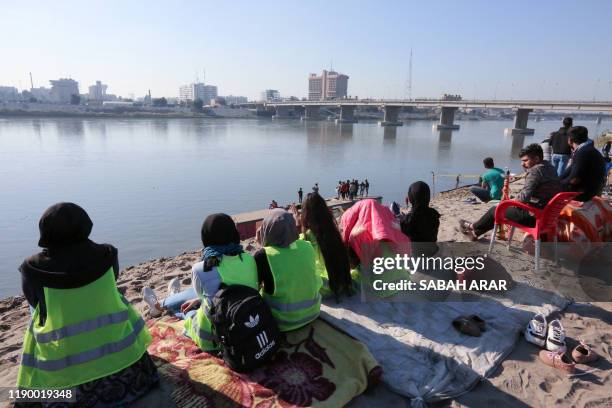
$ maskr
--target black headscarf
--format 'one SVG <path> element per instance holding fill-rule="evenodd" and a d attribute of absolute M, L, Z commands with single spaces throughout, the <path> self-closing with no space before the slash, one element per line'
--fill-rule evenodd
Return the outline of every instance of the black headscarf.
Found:
<path fill-rule="evenodd" d="M 402 232 L 410 238 L 413 243 L 428 242 L 436 242 L 440 221 L 439 223 L 440 214 L 434 209 L 429 207 L 430 197 L 430 188 L 425 182 L 419 181 L 412 184 L 409 188 L 408 195 L 408 199 L 412 206 L 410 213 L 402 216 L 400 223 Z"/>
<path fill-rule="evenodd" d="M 204 247 L 226 245 L 232 243 L 240 244 L 240 235 L 233 220 L 229 215 L 221 213 L 208 215 L 203 224 L 201 230 L 201 238 Z"/>
<path fill-rule="evenodd" d="M 215 266 L 219 265 L 224 255 L 231 255 L 229 256 L 240 255 L 244 251 L 240 243 L 240 235 L 233 220 L 229 215 L 221 213 L 216 213 L 208 216 L 203 223 L 201 231 L 201 237 L 204 248 L 203 251 L 204 271 L 209 271 Z"/>
<path fill-rule="evenodd" d="M 93 226 L 92 222 L 85 210 L 73 203 L 58 203 L 48 208 L 44 213 L 39 222 L 40 238 L 38 244 L 44 250 L 39 253 L 31 256 L 24 261 L 19 269 L 22 276 L 22 287 L 24 294 L 30 305 L 34 306 L 39 305 L 43 322 L 46 315 L 43 287 L 61 289 L 72 289 L 86 285 L 98 279 L 112 267 L 116 277 L 118 273 L 118 265 L 117 250 L 113 246 L 105 244 L 96 244 L 88 238 Z"/>
<path fill-rule="evenodd" d="M 410 185 L 408 193 L 408 197 L 409 201 L 412 206 L 412 212 L 415 213 L 422 211 L 428 208 L 430 200 L 430 195 L 431 195 L 429 186 L 424 182 L 418 181 Z"/>

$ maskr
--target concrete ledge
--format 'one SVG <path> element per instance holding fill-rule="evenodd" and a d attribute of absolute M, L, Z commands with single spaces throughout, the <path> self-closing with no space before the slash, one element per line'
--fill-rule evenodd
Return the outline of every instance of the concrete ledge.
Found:
<path fill-rule="evenodd" d="M 535 133 L 534 129 L 528 128 L 521 129 L 519 128 L 506 128 L 506 132 L 512 135 L 530 135 Z"/>
<path fill-rule="evenodd" d="M 335 119 L 335 123 L 337 124 L 342 123 L 358 123 L 358 120 L 356 119 Z"/>
<path fill-rule="evenodd" d="M 456 130 L 460 129 L 460 125 L 453 124 L 453 125 L 452 125 L 439 124 L 435 125 L 437 130 Z"/>
<path fill-rule="evenodd" d="M 325 119 L 322 117 L 308 117 L 302 116 L 301 115 L 300 120 L 305 121 L 320 121 Z"/>
<path fill-rule="evenodd" d="M 395 127 L 399 126 L 403 126 L 403 122 L 398 121 L 394 122 L 388 121 L 380 121 L 378 122 L 379 126 L 395 126 Z"/>

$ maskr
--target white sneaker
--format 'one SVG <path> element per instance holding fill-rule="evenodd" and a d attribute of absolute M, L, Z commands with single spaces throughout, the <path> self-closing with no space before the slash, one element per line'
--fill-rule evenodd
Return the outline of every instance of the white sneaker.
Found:
<path fill-rule="evenodd" d="M 168 296 L 179 293 L 181 289 L 181 283 L 179 279 L 176 277 L 169 281 L 168 286 Z"/>
<path fill-rule="evenodd" d="M 556 320 L 551 321 L 548 327 L 548 333 L 546 341 L 546 349 L 550 351 L 561 352 L 566 352 L 565 332 L 563 327 L 561 323 L 558 319 L 554 319 Z"/>
<path fill-rule="evenodd" d="M 157 297 L 151 287 L 144 287 L 142 293 L 144 301 L 146 302 L 149 308 L 149 314 L 153 317 L 158 317 L 162 315 L 162 310 L 157 306 L 159 303 Z"/>
<path fill-rule="evenodd" d="M 528 324 L 524 334 L 525 339 L 529 342 L 537 345 L 541 347 L 545 347 L 546 343 L 547 327 L 547 322 L 545 316 L 539 313 L 538 312 L 531 320 Z"/>

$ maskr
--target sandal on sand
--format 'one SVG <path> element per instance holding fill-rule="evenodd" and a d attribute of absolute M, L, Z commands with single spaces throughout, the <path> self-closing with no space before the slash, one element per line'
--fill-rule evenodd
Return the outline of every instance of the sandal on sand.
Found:
<path fill-rule="evenodd" d="M 476 322 L 469 318 L 464 316 L 460 316 L 454 320 L 453 319 L 452 325 L 461 333 L 472 336 L 476 337 L 480 337 L 481 331 L 479 327 Z"/>
<path fill-rule="evenodd" d="M 585 342 L 581 340 L 579 345 L 572 351 L 572 357 L 576 363 L 581 364 L 585 364 L 594 361 L 598 358 L 598 354 L 592 350 L 590 346 L 588 346 Z"/>
<path fill-rule="evenodd" d="M 471 315 L 467 317 L 470 319 L 477 325 L 481 332 L 484 331 L 486 331 L 485 321 L 483 319 L 476 315 Z"/>
<path fill-rule="evenodd" d="M 539 354 L 539 358 L 543 363 L 552 367 L 566 372 L 570 374 L 575 373 L 575 365 L 563 352 L 559 352 L 551 351 L 541 350 Z"/>
<path fill-rule="evenodd" d="M 478 236 L 474 233 L 472 226 L 472 224 L 466 220 L 462 219 L 459 222 L 459 231 L 463 234 L 469 237 L 471 241 L 476 241 L 478 240 Z"/>

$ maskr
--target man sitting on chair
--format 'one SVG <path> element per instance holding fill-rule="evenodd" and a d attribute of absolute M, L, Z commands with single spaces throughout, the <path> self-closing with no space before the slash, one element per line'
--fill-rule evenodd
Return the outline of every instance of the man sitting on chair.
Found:
<path fill-rule="evenodd" d="M 561 191 L 561 186 L 559 178 L 555 169 L 548 161 L 543 160 L 543 150 L 539 144 L 530 144 L 521 150 L 519 156 L 521 160 L 522 167 L 526 170 L 526 175 L 523 189 L 519 192 L 517 200 L 537 208 L 543 208 L 555 195 Z M 473 223 L 464 220 L 460 220 L 460 228 L 463 233 L 467 235 L 473 240 L 477 240 L 479 236 L 494 228 L 496 206 L 492 206 L 480 219 Z M 511 220 L 523 225 L 530 227 L 535 227 L 535 218 L 527 211 L 521 208 L 511 207 L 506 212 L 506 217 Z"/>

